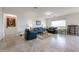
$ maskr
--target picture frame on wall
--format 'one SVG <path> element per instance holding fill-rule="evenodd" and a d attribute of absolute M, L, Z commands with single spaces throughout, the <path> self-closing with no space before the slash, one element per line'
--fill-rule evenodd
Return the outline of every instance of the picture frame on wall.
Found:
<path fill-rule="evenodd" d="M 17 20 L 13 17 L 6 17 L 6 22 L 7 20 L 6 27 L 15 27 L 16 25 L 15 20 Z"/>
<path fill-rule="evenodd" d="M 36 25 L 41 25 L 41 21 L 36 21 Z"/>

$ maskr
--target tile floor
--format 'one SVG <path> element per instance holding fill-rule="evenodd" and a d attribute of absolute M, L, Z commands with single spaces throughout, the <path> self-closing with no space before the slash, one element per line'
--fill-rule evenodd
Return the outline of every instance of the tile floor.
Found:
<path fill-rule="evenodd" d="M 39 39 L 39 38 L 32 40 L 28 41 L 24 40 L 24 37 L 11 37 L 11 36 L 6 38 L 5 40 L 1 41 L 0 40 L 0 44 L 1 42 L 2 44 L 1 43 L 2 47 L 0 47 L 0 51 L 3 52 L 79 52 L 79 36 L 65 35 L 61 35 L 53 34 L 49 37 L 44 39 Z"/>

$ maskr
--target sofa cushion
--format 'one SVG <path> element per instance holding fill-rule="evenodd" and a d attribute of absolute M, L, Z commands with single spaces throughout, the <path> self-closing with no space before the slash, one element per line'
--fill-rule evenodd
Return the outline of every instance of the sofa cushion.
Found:
<path fill-rule="evenodd" d="M 44 28 L 40 27 L 36 28 L 34 28 L 34 32 L 35 31 L 38 33 L 45 31 Z"/>

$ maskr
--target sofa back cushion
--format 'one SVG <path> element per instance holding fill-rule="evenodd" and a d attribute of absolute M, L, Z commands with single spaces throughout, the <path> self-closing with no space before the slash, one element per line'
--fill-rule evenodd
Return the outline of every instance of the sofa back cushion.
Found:
<path fill-rule="evenodd" d="M 34 30 L 39 30 L 39 28 L 34 28 Z"/>

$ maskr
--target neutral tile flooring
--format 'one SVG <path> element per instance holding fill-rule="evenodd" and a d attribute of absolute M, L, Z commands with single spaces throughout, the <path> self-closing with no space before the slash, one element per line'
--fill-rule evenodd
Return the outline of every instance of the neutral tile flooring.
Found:
<path fill-rule="evenodd" d="M 79 50 L 79 37 L 77 36 L 67 35 L 63 35 L 53 34 L 49 37 L 44 39 L 39 39 L 39 38 L 32 40 L 28 41 L 24 40 L 24 37 L 10 37 L 12 36 L 5 38 L 5 40 L 0 41 L 0 42 L 2 46 L 2 48 L 0 45 L 0 51 L 3 52 L 78 52 Z"/>

